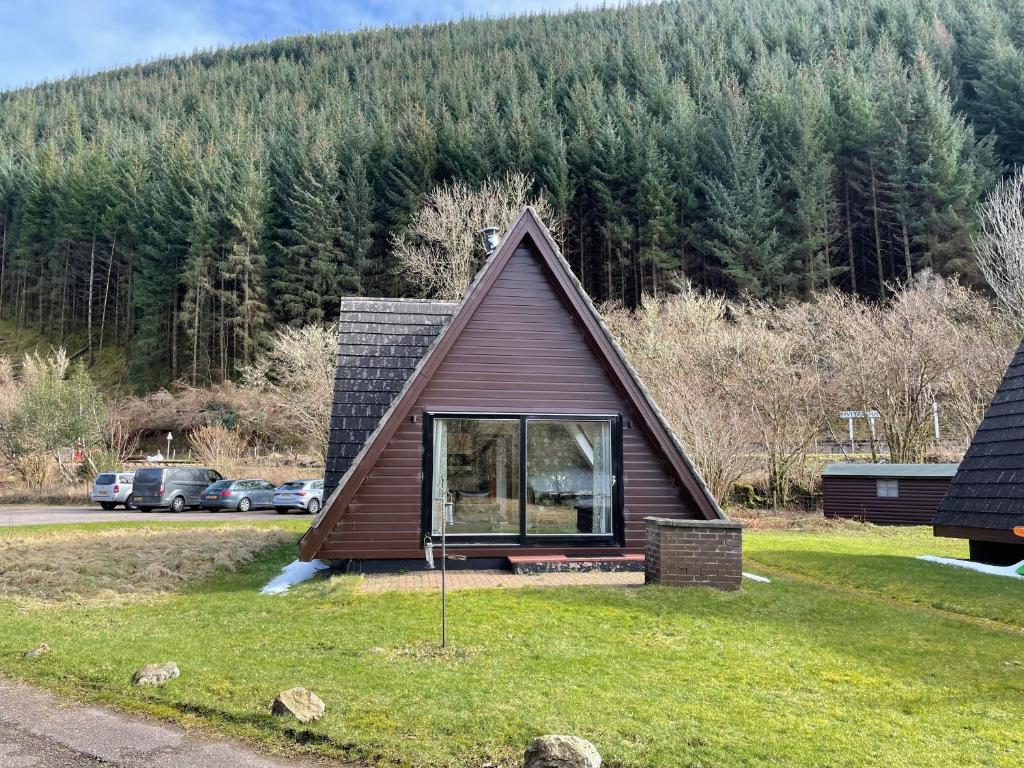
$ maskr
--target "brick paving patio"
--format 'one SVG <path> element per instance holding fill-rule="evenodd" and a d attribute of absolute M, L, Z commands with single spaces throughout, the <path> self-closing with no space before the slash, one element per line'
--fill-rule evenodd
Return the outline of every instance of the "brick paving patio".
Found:
<path fill-rule="evenodd" d="M 509 588 L 575 586 L 611 586 L 632 587 L 644 585 L 644 572 L 562 572 L 535 574 L 515 574 L 498 569 L 448 571 L 446 589 L 453 590 L 484 588 Z M 393 574 L 365 574 L 361 580 L 357 591 L 367 593 L 399 591 L 439 590 L 441 576 L 439 570 Z"/>

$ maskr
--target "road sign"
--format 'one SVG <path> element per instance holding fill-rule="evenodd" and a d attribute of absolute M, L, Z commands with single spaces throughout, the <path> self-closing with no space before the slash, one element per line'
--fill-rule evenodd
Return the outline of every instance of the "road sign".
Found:
<path fill-rule="evenodd" d="M 879 412 L 872 410 L 869 411 L 852 410 L 848 411 L 842 411 L 838 414 L 841 419 L 852 419 L 861 418 L 876 419 L 880 417 Z"/>

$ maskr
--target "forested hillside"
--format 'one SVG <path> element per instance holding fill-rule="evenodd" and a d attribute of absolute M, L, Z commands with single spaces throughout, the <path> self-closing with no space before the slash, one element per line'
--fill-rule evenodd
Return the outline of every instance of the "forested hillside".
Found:
<path fill-rule="evenodd" d="M 184 57 L 0 94 L 0 317 L 59 339 L 73 333 L 129 347 L 133 382 L 141 389 L 185 375 L 200 382 L 224 379 L 253 357 L 274 324 L 330 320 L 343 293 L 408 293 L 388 247 L 430 188 L 452 178 L 475 184 L 513 169 L 529 174 L 564 221 L 566 255 L 593 296 L 633 304 L 681 271 L 698 286 L 766 298 L 802 295 L 830 286 L 874 297 L 924 267 L 975 279 L 969 247 L 974 205 L 1008 165 L 1024 162 L 1024 11 L 1017 0 L 686 0 L 658 5 L 289 39 Z"/>

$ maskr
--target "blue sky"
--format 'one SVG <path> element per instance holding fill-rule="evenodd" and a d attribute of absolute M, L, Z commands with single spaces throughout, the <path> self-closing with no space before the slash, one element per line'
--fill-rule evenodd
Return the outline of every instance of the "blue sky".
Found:
<path fill-rule="evenodd" d="M 0 0 L 3 40 L 0 50 L 0 90 L 216 46 L 248 42 L 291 34 L 451 20 L 468 16 L 503 15 L 603 4 L 598 0 L 443 0 L 380 2 L 376 0 L 277 0 L 31 0 Z"/>

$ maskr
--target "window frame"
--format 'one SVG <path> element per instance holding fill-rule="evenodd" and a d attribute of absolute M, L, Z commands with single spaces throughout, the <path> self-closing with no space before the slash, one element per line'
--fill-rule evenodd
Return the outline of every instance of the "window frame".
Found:
<path fill-rule="evenodd" d="M 899 478 L 876 478 L 875 486 L 876 494 L 876 498 L 883 499 L 895 499 L 899 498 Z M 883 487 L 892 489 L 894 493 L 881 493 Z"/>
<path fill-rule="evenodd" d="M 447 542 L 461 546 L 493 547 L 498 546 L 543 547 L 561 546 L 586 547 L 625 546 L 622 415 L 618 413 L 583 412 L 575 413 L 471 412 L 463 411 L 422 411 L 423 433 L 421 500 L 421 526 L 420 539 L 432 533 L 433 447 L 435 419 L 518 420 L 519 430 L 519 534 L 447 534 Z M 526 523 L 527 451 L 527 422 L 540 420 L 557 421 L 610 421 L 611 432 L 612 510 L 611 518 L 612 530 L 607 534 L 528 534 Z"/>

